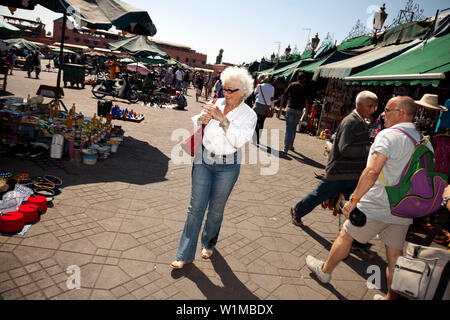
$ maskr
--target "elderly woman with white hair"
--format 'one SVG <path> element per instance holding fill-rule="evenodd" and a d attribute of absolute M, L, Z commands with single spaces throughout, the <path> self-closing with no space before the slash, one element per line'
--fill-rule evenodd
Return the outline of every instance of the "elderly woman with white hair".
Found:
<path fill-rule="evenodd" d="M 197 152 L 194 161 L 192 172 L 192 183 L 190 203 L 188 207 L 187 217 L 175 261 L 170 266 L 174 269 L 182 269 L 186 263 L 190 263 L 194 260 L 198 239 L 206 208 L 208 211 L 201 238 L 202 252 L 202 259 L 209 259 L 213 253 L 222 223 L 225 206 L 240 173 L 240 151 L 252 138 L 255 129 L 257 118 L 255 113 L 244 101 L 253 92 L 253 79 L 245 68 L 229 67 L 222 72 L 221 79 L 223 86 L 224 98 L 217 100 L 215 104 L 205 104 L 201 113 L 192 118 L 195 127 L 205 125 L 202 141 L 202 152 Z"/>

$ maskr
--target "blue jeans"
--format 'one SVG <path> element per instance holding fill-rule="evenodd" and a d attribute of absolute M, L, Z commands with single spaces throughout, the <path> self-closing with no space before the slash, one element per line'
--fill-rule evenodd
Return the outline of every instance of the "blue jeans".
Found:
<path fill-rule="evenodd" d="M 284 152 L 288 152 L 291 147 L 293 146 L 296 134 L 296 129 L 299 121 L 302 115 L 302 113 L 303 109 L 299 110 L 297 109 L 287 108 L 286 111 L 286 130 L 284 144 Z"/>
<path fill-rule="evenodd" d="M 206 209 L 208 207 L 207 215 L 201 238 L 202 248 L 213 250 L 217 242 L 222 222 L 224 209 L 229 196 L 238 178 L 240 171 L 240 164 L 235 161 L 233 164 L 211 162 L 203 163 L 194 163 L 192 171 L 192 186 L 190 203 L 188 208 L 187 217 L 176 256 L 177 260 L 186 261 L 194 261 L 198 238 Z"/>
<path fill-rule="evenodd" d="M 339 193 L 343 193 L 345 198 L 348 199 L 351 194 L 357 186 L 358 180 L 345 180 L 331 181 L 323 179 L 315 189 L 299 202 L 294 207 L 296 214 L 297 219 L 300 219 L 306 215 L 323 202 L 339 194 Z"/>

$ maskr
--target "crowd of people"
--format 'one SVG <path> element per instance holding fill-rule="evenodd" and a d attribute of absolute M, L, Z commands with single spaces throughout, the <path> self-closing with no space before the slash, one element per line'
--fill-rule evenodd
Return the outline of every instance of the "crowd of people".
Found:
<path fill-rule="evenodd" d="M 384 184 L 395 185 L 400 179 L 403 169 L 410 160 L 414 147 L 408 136 L 418 140 L 421 136 L 414 123 L 418 107 L 422 103 L 407 96 L 397 96 L 388 101 L 382 114 L 385 130 L 380 131 L 372 142 L 369 135 L 373 113 L 377 110 L 379 99 L 375 93 L 365 90 L 356 95 L 354 110 L 340 122 L 333 143 L 323 179 L 313 191 L 290 208 L 290 218 L 295 226 L 304 227 L 303 217 L 312 211 L 316 206 L 341 193 L 346 200 L 341 211 L 347 218 L 325 262 L 310 255 L 306 256 L 306 265 L 322 284 L 330 282 L 333 271 L 340 262 L 348 256 L 355 243 L 363 246 L 377 236 L 386 248 L 387 266 L 386 270 L 387 296 L 376 295 L 374 299 L 394 299 L 398 297 L 391 289 L 394 268 L 398 257 L 402 255 L 408 230 L 414 219 L 392 215 Z M 284 149 L 281 156 L 292 150 L 297 123 L 310 105 L 311 97 L 306 87 L 304 74 L 299 73 L 294 81 L 283 90 L 277 90 L 267 77 L 263 75 L 254 80 L 245 68 L 229 67 L 220 76 L 224 98 L 212 103 L 205 103 L 200 114 L 192 118 L 195 128 L 203 127 L 204 133 L 199 150 L 195 155 L 192 173 L 192 190 L 185 223 L 175 260 L 169 265 L 174 269 L 180 269 L 194 260 L 201 227 L 206 211 L 206 218 L 201 237 L 202 259 L 211 259 L 218 239 L 226 203 L 239 176 L 240 168 L 239 158 L 243 147 L 255 137 L 257 145 L 268 111 L 273 111 L 275 103 L 279 103 L 280 110 L 286 107 L 286 129 Z M 206 84 L 203 73 L 195 74 L 197 98 Z M 450 208 L 448 197 L 450 190 L 448 185 L 443 196 L 443 204 Z M 382 172 L 387 180 L 382 182 L 379 177 Z M 433 151 L 433 146 L 429 142 L 426 147 Z M 408 135 L 393 129 L 405 130 Z"/>

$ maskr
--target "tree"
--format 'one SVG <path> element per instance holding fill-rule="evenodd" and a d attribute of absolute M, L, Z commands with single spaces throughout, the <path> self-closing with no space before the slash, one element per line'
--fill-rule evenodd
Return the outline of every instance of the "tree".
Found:
<path fill-rule="evenodd" d="M 405 6 L 403 10 L 402 8 L 394 19 L 392 23 L 388 28 L 394 27 L 398 25 L 404 24 L 410 22 L 418 21 L 426 19 L 427 18 L 423 15 L 424 9 L 420 8 L 419 4 L 415 4 L 413 0 L 408 0 Z"/>
<path fill-rule="evenodd" d="M 356 23 L 351 30 L 347 36 L 344 40 L 344 41 L 350 39 L 360 36 L 362 36 L 370 33 L 365 24 L 361 22 L 362 21 L 358 19 Z"/>

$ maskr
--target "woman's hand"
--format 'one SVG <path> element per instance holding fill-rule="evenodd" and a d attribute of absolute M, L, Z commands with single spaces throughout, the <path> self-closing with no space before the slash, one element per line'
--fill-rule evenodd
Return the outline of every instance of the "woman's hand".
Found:
<path fill-rule="evenodd" d="M 203 125 L 207 125 L 210 121 L 212 118 L 211 114 L 205 113 L 201 116 L 200 116 L 199 120 Z"/>
<path fill-rule="evenodd" d="M 212 118 L 221 122 L 226 118 L 225 116 L 220 109 L 216 106 L 212 104 L 205 104 L 203 107 L 204 110 L 206 114 L 210 115 L 211 117 Z"/>

